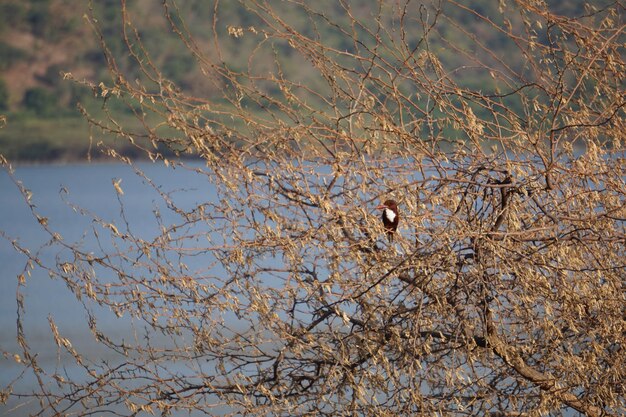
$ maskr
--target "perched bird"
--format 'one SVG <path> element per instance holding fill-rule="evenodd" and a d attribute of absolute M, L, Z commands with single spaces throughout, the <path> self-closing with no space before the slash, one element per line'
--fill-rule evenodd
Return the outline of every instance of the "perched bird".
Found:
<path fill-rule="evenodd" d="M 382 218 L 383 224 L 387 233 L 387 237 L 389 242 L 393 242 L 393 237 L 399 223 L 399 216 L 398 207 L 396 201 L 391 199 L 386 201 L 381 205 L 376 208 L 378 209 L 382 209 Z"/>

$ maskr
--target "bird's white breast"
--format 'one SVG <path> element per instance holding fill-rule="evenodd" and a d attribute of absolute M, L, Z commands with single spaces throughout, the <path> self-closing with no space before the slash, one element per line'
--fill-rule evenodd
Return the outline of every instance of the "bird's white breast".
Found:
<path fill-rule="evenodd" d="M 391 222 L 393 222 L 396 216 L 396 215 L 391 209 L 387 208 L 384 209 L 384 214 L 386 219 Z"/>

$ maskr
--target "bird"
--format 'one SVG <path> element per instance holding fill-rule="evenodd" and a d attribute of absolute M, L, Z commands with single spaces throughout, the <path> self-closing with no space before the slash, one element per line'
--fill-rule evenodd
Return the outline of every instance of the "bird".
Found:
<path fill-rule="evenodd" d="M 396 200 L 388 199 L 383 204 L 378 206 L 377 209 L 382 209 L 382 219 L 384 227 L 387 233 L 387 237 L 389 242 L 393 242 L 394 234 L 398 226 L 399 222 L 399 214 Z"/>

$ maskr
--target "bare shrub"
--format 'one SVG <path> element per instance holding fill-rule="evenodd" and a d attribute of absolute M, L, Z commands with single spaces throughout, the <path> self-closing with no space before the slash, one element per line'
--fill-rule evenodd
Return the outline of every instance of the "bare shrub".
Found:
<path fill-rule="evenodd" d="M 126 55 L 113 55 L 93 16 L 112 75 L 111 82 L 92 85 L 105 104 L 125 103 L 141 122 L 141 128 L 128 128 L 112 118 L 91 123 L 130 141 L 153 160 L 181 169 L 194 169 L 216 188 L 214 197 L 189 208 L 164 193 L 162 197 L 178 220 L 164 225 L 156 238 L 147 241 L 129 225 L 96 221 L 96 230 L 116 245 L 93 254 L 57 238 L 52 243 L 71 253 L 70 261 L 42 266 L 33 254 L 29 264 L 63 280 L 86 306 L 102 306 L 148 330 L 136 340 L 117 340 L 100 331 L 95 316 L 89 320 L 97 342 L 119 355 L 119 360 L 102 363 L 77 350 L 59 333 L 55 340 L 85 372 L 74 381 L 59 377 L 58 369 L 39 366 L 20 328 L 21 359 L 39 379 L 42 414 L 88 414 L 111 409 L 122 415 L 181 412 L 263 415 L 557 415 L 567 408 L 592 417 L 624 413 L 625 331 L 625 210 L 623 8 L 618 2 L 601 9 L 589 5 L 581 15 L 569 16 L 551 11 L 542 1 L 509 1 L 480 12 L 454 0 L 422 5 L 411 1 L 349 2 L 264 2 L 251 0 L 238 3 L 243 24 L 220 17 L 224 2 L 215 2 L 213 18 L 204 28 L 208 42 L 190 29 L 191 11 L 165 0 L 162 14 L 205 76 L 206 96 L 167 80 L 145 45 L 135 17 L 122 1 Z M 394 243 L 388 243 L 376 204 L 393 197 L 400 206 L 400 224 Z M 204 160 L 201 168 L 158 153 L 163 147 Z M 247 66 L 233 65 L 243 53 Z"/>

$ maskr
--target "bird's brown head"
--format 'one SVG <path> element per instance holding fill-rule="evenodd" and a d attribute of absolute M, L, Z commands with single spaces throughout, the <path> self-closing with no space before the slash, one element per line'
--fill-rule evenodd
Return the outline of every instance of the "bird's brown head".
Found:
<path fill-rule="evenodd" d="M 397 203 L 395 200 L 389 199 L 382 203 L 384 204 L 378 206 L 377 209 L 390 209 L 394 211 L 397 211 Z"/>

